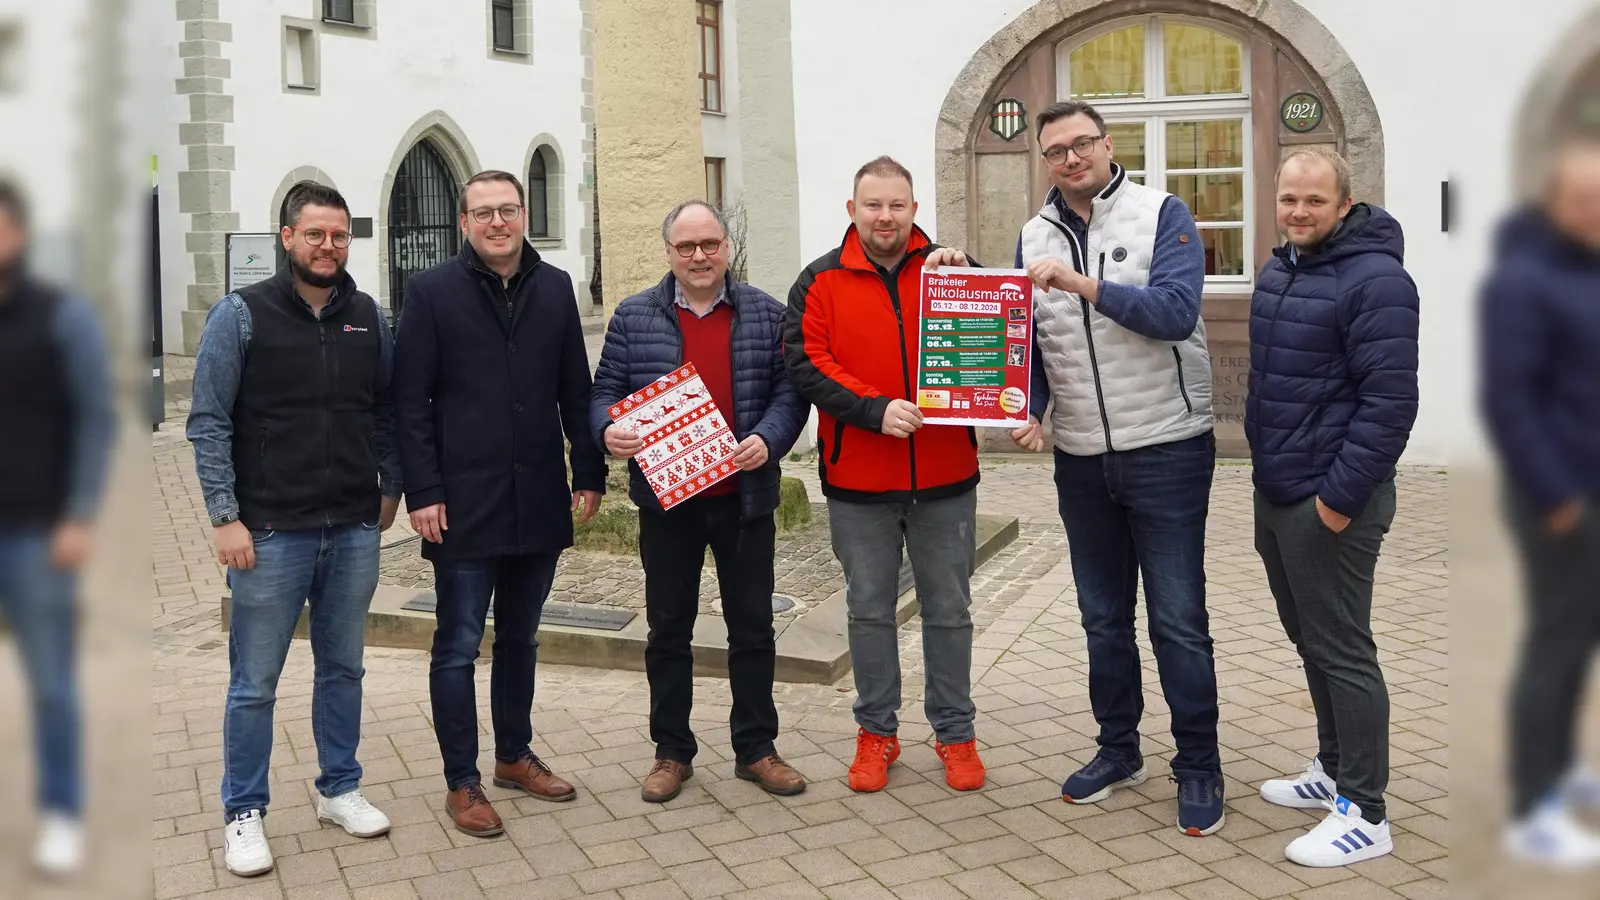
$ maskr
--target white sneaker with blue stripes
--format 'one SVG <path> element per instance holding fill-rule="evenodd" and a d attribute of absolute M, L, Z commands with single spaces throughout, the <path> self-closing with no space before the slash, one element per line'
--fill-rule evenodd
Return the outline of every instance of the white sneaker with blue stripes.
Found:
<path fill-rule="evenodd" d="M 1327 817 L 1307 834 L 1288 844 L 1285 853 L 1289 860 L 1303 866 L 1325 868 L 1354 864 L 1392 853 L 1394 848 L 1388 820 L 1375 825 L 1362 818 L 1359 806 L 1342 797 L 1337 797 Z"/>
<path fill-rule="evenodd" d="M 1564 793 L 1558 792 L 1538 807 L 1531 815 L 1511 825 L 1505 836 L 1505 846 L 1508 853 L 1516 860 L 1562 869 L 1600 868 L 1600 835 L 1586 828 L 1568 807 Z"/>
<path fill-rule="evenodd" d="M 1326 775 L 1319 758 L 1313 757 L 1312 761 L 1303 774 L 1295 778 L 1270 780 L 1261 785 L 1260 794 L 1265 801 L 1283 807 L 1307 809 L 1326 808 L 1336 800 L 1337 790 L 1335 782 Z"/>

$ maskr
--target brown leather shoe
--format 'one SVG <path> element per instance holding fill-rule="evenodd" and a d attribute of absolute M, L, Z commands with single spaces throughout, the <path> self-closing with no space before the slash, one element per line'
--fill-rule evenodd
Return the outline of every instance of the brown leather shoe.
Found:
<path fill-rule="evenodd" d="M 672 800 L 680 794 L 684 782 L 693 776 L 693 770 L 691 765 L 667 759 L 658 759 L 642 784 L 641 797 L 645 802 L 662 803 Z"/>
<path fill-rule="evenodd" d="M 474 783 L 450 792 L 447 796 L 447 809 L 457 829 L 466 834 L 477 837 L 489 837 L 501 834 L 504 830 L 502 820 L 494 810 L 479 783 Z"/>
<path fill-rule="evenodd" d="M 556 802 L 571 801 L 577 796 L 573 785 L 558 777 L 535 755 L 530 754 L 515 762 L 509 763 L 496 761 L 493 782 L 498 787 L 521 790 L 539 799 Z"/>
<path fill-rule="evenodd" d="M 769 793 L 782 796 L 796 795 L 805 791 L 807 785 L 803 776 L 774 752 L 748 766 L 736 765 L 735 774 L 737 778 L 757 783 L 762 789 Z"/>

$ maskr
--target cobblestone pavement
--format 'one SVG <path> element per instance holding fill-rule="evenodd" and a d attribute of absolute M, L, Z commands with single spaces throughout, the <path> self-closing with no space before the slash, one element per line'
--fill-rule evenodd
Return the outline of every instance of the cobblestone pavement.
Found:
<path fill-rule="evenodd" d="M 541 666 L 535 712 L 536 750 L 581 788 L 578 801 L 557 807 L 488 788 L 508 826 L 505 837 L 479 841 L 447 828 L 437 748 L 429 725 L 426 653 L 380 649 L 368 650 L 362 756 L 366 792 L 396 823 L 391 836 L 364 842 L 317 823 L 312 806 L 316 759 L 308 720 L 313 669 L 308 645 L 296 641 L 280 684 L 269 831 L 279 867 L 263 879 L 238 880 L 222 868 L 219 801 L 221 708 L 228 672 L 226 637 L 217 627 L 222 574 L 210 557 L 202 507 L 180 421 L 170 421 L 156 437 L 151 523 L 156 581 L 152 832 L 156 898 L 355 900 L 635 898 L 1115 898 L 1444 898 L 1447 815 L 1446 481 L 1439 471 L 1408 469 L 1400 477 L 1400 510 L 1379 569 L 1374 624 L 1393 706 L 1390 814 L 1396 826 L 1396 854 L 1347 869 L 1311 870 L 1286 862 L 1282 847 L 1317 821 L 1310 813 L 1265 805 L 1254 789 L 1266 778 L 1299 771 L 1316 746 L 1313 717 L 1296 656 L 1281 632 L 1251 539 L 1248 468 L 1224 464 L 1217 470 L 1208 540 L 1209 602 L 1221 693 L 1221 734 L 1229 794 L 1227 826 L 1214 838 L 1187 838 L 1173 828 L 1175 787 L 1161 776 L 1092 808 L 1061 803 L 1059 781 L 1094 752 L 1095 727 L 1086 696 L 1086 654 L 1046 459 L 986 459 L 980 509 L 1023 519 L 1022 537 L 977 573 L 973 683 L 988 783 L 981 792 L 960 795 L 946 788 L 921 706 L 921 652 L 916 619 L 902 633 L 904 754 L 883 794 L 855 796 L 842 781 L 853 749 L 852 685 L 778 685 L 782 753 L 811 778 L 810 790 L 794 798 L 773 798 L 731 777 L 726 680 L 698 679 L 694 718 L 702 747 L 695 778 L 676 801 L 659 807 L 638 800 L 638 780 L 649 767 L 648 688 L 642 673 Z M 1170 752 L 1169 721 L 1140 616 L 1146 688 L 1145 749 L 1159 775 Z M 479 679 L 480 720 L 487 722 L 487 669 Z M 789 466 L 814 487 L 812 467 Z"/>
<path fill-rule="evenodd" d="M 776 591 L 798 601 L 779 618 L 794 618 L 832 594 L 842 585 L 842 571 L 831 549 L 826 505 L 813 502 L 812 522 L 801 530 L 779 536 L 775 555 Z M 639 610 L 645 609 L 643 572 L 636 555 L 569 551 L 561 556 L 551 594 L 551 601 Z M 421 558 L 416 539 L 389 539 L 380 554 L 380 582 L 404 587 L 431 590 L 434 584 L 431 564 Z M 701 579 L 701 614 L 722 615 L 714 561 L 708 551 Z"/>

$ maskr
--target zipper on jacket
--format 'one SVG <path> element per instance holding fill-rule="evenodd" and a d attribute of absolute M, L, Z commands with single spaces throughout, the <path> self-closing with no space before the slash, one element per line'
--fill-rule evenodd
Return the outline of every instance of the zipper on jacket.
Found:
<path fill-rule="evenodd" d="M 1292 288 L 1298 274 L 1298 268 L 1291 263 L 1289 267 L 1290 277 L 1284 289 L 1277 295 L 1277 301 L 1274 305 L 1273 314 L 1268 333 L 1262 363 L 1262 375 L 1264 380 L 1270 375 L 1270 368 L 1268 364 L 1275 339 L 1276 327 L 1283 302 Z M 1253 396 L 1257 393 L 1253 390 L 1249 394 Z"/>
<path fill-rule="evenodd" d="M 324 498 L 325 525 L 331 527 L 331 504 L 333 500 L 332 481 L 332 377 L 329 370 L 326 328 L 325 322 L 319 317 L 318 325 L 319 345 L 324 383 L 324 407 L 322 414 L 324 429 L 325 462 L 324 479 Z"/>
<path fill-rule="evenodd" d="M 1108 416 L 1092 333 L 1089 305 L 1087 301 L 1080 297 L 1086 338 L 1089 352 L 1091 369 L 1096 389 L 1098 405 L 1104 431 L 1106 448 L 1109 453 L 1113 449 Z M 1073 254 L 1073 268 L 1083 274 L 1087 274 L 1086 247 L 1080 247 L 1077 237 L 1066 225 L 1048 216 L 1040 216 L 1058 229 L 1068 241 Z M 1105 255 L 1102 251 L 1099 260 L 1099 279 L 1103 282 Z"/>
<path fill-rule="evenodd" d="M 908 351 L 906 342 L 902 310 L 897 285 L 899 275 L 905 263 L 913 257 L 909 255 L 895 267 L 894 271 L 884 274 L 882 278 L 888 291 L 897 322 L 897 335 L 899 340 L 904 388 L 908 397 L 912 396 L 912 384 L 909 373 Z M 907 437 L 910 461 L 909 473 L 911 502 L 916 503 L 917 485 L 915 438 L 914 433 Z"/>
<path fill-rule="evenodd" d="M 684 336 L 678 316 L 680 307 L 673 301 L 667 301 L 666 305 L 667 317 L 678 338 L 676 364 L 675 368 L 680 368 L 685 364 Z M 729 332 L 729 357 L 731 381 L 737 382 L 735 359 L 733 347 L 733 333 L 737 326 L 738 310 L 729 293 L 724 299 L 732 313 Z M 735 396 L 733 410 L 723 410 L 730 431 L 734 434 L 736 442 L 742 440 L 739 436 L 737 421 L 737 401 Z M 743 521 L 743 504 L 741 499 L 741 521 Z M 741 483 L 741 498 L 743 494 L 743 488 Z"/>
<path fill-rule="evenodd" d="M 742 440 L 738 432 L 737 388 L 737 369 L 733 337 L 738 325 L 738 311 L 733 301 L 730 291 L 724 301 L 729 305 L 731 311 L 728 346 L 730 385 L 733 395 L 730 400 L 734 408 L 723 412 L 730 430 L 735 436 L 736 444 Z M 741 482 L 741 495 L 743 491 Z"/>
<path fill-rule="evenodd" d="M 1099 373 L 1090 315 L 1090 305 L 1087 300 L 1080 297 L 1090 362 L 1096 390 L 1098 405 L 1102 421 L 1107 452 L 1112 452 L 1113 447 L 1108 415 L 1100 372 Z M 1103 251 L 1099 257 L 1099 279 L 1103 282 L 1105 255 Z"/>
<path fill-rule="evenodd" d="M 833 446 L 829 459 L 829 465 L 837 465 L 840 457 L 845 427 L 845 423 L 836 419 L 835 424 L 835 430 Z"/>
<path fill-rule="evenodd" d="M 1172 351 L 1177 369 L 1179 390 L 1189 414 L 1193 414 L 1193 406 L 1187 393 L 1181 358 L 1178 347 L 1174 344 Z"/>

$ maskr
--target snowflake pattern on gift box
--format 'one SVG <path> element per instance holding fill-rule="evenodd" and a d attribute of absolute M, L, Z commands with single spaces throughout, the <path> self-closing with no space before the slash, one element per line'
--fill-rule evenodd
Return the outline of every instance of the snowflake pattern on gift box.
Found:
<path fill-rule="evenodd" d="M 647 446 L 635 459 L 655 494 L 667 508 L 693 496 L 737 471 L 730 458 L 737 448 L 725 416 L 717 409 L 694 366 L 686 364 L 610 408 L 614 419 L 641 434 Z"/>

